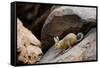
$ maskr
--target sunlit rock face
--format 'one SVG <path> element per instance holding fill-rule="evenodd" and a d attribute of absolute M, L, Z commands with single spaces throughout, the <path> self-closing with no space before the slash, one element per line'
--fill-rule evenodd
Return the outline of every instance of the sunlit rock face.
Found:
<path fill-rule="evenodd" d="M 18 61 L 19 61 L 25 64 L 33 64 L 40 60 L 40 59 L 42 55 L 42 51 L 40 47 L 41 47 L 41 43 L 34 35 L 33 33 L 32 35 L 32 32 L 23 26 L 22 22 L 18 19 L 17 20 L 17 53 L 19 53 L 18 56 Z"/>

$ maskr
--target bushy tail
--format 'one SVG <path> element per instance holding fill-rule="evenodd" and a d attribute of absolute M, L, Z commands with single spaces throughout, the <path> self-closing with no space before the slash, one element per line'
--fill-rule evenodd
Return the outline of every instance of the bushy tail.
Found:
<path fill-rule="evenodd" d="M 83 33 L 79 32 L 77 35 L 77 42 L 79 42 L 83 39 L 84 35 Z"/>

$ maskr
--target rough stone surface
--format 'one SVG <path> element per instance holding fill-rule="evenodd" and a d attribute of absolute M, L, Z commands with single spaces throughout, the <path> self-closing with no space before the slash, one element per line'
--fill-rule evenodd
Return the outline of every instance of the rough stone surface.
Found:
<path fill-rule="evenodd" d="M 46 53 L 40 61 L 39 63 L 50 63 L 61 62 L 65 62 L 80 61 L 85 61 L 96 60 L 97 55 L 96 54 L 96 29 L 94 28 L 92 29 L 91 29 L 81 42 L 80 42 L 70 49 L 63 52 L 62 51 L 64 50 L 60 49 L 55 49 L 53 45 Z"/>

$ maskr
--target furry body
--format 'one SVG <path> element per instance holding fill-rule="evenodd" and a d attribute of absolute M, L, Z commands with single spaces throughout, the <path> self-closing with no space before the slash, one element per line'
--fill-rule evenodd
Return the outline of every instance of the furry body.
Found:
<path fill-rule="evenodd" d="M 64 37 L 63 39 L 59 41 L 59 38 L 58 37 L 54 37 L 54 40 L 55 40 L 55 48 L 65 49 L 65 50 L 72 47 L 76 43 L 79 42 L 80 40 L 82 40 L 83 37 L 83 34 L 82 33 L 78 33 L 76 36 L 74 33 L 70 33 Z M 79 37 L 79 36 L 81 36 Z M 78 39 L 79 38 L 79 39 Z"/>

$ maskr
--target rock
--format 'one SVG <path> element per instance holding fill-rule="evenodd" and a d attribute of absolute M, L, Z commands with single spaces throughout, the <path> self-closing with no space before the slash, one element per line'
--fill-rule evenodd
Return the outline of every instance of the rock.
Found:
<path fill-rule="evenodd" d="M 41 42 L 36 38 L 34 34 L 32 34 L 32 32 L 23 26 L 23 24 L 17 17 L 17 57 L 18 55 L 17 60 L 18 58 L 18 64 L 20 62 L 24 64 L 33 64 L 40 60 L 41 57 L 43 53 L 42 54 L 41 46 Z"/>
<path fill-rule="evenodd" d="M 95 13 L 96 9 L 95 8 L 93 9 L 84 8 L 80 7 L 82 8 L 78 7 L 69 7 L 71 8 L 67 7 L 63 6 L 64 7 L 60 7 L 58 8 L 53 10 L 50 14 L 45 22 L 45 24 L 43 26 L 41 33 L 41 41 L 43 45 L 42 44 L 43 50 L 45 53 L 54 43 L 53 37 L 57 36 L 61 39 L 66 35 L 69 33 L 73 33 L 78 34 L 76 33 L 81 32 L 85 34 L 89 31 L 92 27 L 93 26 L 96 24 L 94 20 L 91 24 L 92 19 L 90 22 L 90 20 L 88 21 L 89 18 L 91 18 L 95 19 L 96 17 L 95 18 Z M 88 11 L 90 12 L 85 12 Z"/>
<path fill-rule="evenodd" d="M 38 63 L 50 63 L 61 62 L 65 62 L 80 61 L 87 61 L 96 60 L 97 58 L 97 54 L 96 50 L 97 52 L 96 47 L 97 47 L 96 44 L 97 46 L 96 39 L 96 29 L 94 28 L 90 30 L 86 35 L 83 40 L 70 49 L 65 51 L 64 50 L 63 54 L 61 49 L 55 49 L 53 45 L 46 53 L 43 57 Z"/>

